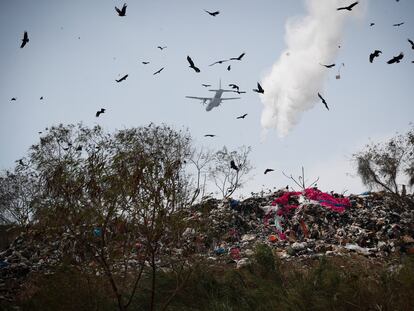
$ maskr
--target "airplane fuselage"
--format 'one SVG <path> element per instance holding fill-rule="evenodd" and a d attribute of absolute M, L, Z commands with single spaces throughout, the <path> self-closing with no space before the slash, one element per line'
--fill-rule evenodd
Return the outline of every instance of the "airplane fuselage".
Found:
<path fill-rule="evenodd" d="M 203 104 L 207 104 L 206 111 L 210 111 L 214 108 L 219 106 L 223 101 L 238 99 L 240 99 L 240 97 L 234 97 L 222 98 L 223 93 L 226 92 L 235 92 L 232 90 L 226 90 L 221 88 L 221 83 L 220 81 L 219 88 L 220 89 L 211 89 L 208 91 L 215 92 L 213 97 L 206 97 L 190 96 L 186 96 L 186 98 L 201 100 Z"/>
<path fill-rule="evenodd" d="M 223 93 L 223 90 L 219 89 L 221 90 L 217 90 L 213 98 L 211 99 L 206 108 L 206 111 L 210 111 L 211 110 L 215 107 L 218 107 L 221 103 L 221 97 Z"/>

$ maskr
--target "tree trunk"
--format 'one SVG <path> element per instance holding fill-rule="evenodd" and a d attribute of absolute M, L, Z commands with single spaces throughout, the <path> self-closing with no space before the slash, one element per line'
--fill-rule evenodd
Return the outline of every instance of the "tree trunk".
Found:
<path fill-rule="evenodd" d="M 154 249 L 151 255 L 152 276 L 152 282 L 151 295 L 151 299 L 150 310 L 153 311 L 155 310 L 155 287 L 156 275 L 155 256 L 155 251 Z"/>

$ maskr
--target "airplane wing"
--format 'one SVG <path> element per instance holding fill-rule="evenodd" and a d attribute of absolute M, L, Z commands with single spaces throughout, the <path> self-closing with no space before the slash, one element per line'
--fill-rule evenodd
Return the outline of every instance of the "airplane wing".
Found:
<path fill-rule="evenodd" d="M 240 99 L 240 97 L 236 97 L 232 98 L 221 98 L 221 100 L 227 100 Z"/>
<path fill-rule="evenodd" d="M 205 100 L 210 100 L 213 98 L 201 97 L 187 96 L 185 97 L 188 98 L 194 99 Z"/>
<path fill-rule="evenodd" d="M 234 92 L 234 90 L 227 90 L 219 89 L 221 90 L 213 89 L 209 89 L 208 91 L 216 92 L 220 91 L 225 92 Z"/>

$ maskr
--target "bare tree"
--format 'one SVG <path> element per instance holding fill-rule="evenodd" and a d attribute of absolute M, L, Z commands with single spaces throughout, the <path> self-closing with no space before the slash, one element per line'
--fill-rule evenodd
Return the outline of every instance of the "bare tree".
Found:
<path fill-rule="evenodd" d="M 193 204 L 199 196 L 202 198 L 205 196 L 207 176 L 209 175 L 208 166 L 213 161 L 214 155 L 211 150 L 207 150 L 201 149 L 199 150 L 193 149 L 191 156 L 189 160 L 195 169 L 196 173 L 195 180 L 195 187 L 194 194 L 190 203 Z"/>
<path fill-rule="evenodd" d="M 38 189 L 34 173 L 29 171 L 27 166 L 26 166 L 21 159 L 13 172 L 7 171 L 0 175 L 0 222 L 5 223 L 14 223 L 20 226 L 26 226 L 31 220 L 36 202 L 34 199 Z"/>
<path fill-rule="evenodd" d="M 306 181 L 305 176 L 304 167 L 302 167 L 302 175 L 299 175 L 296 179 L 292 174 L 289 176 L 287 175 L 283 172 L 282 172 L 284 176 L 292 180 L 301 190 L 305 190 L 307 188 L 314 187 L 319 180 L 319 177 L 318 177 L 312 182 L 308 184 L 307 183 L 307 179 Z"/>
<path fill-rule="evenodd" d="M 251 171 L 252 167 L 248 158 L 248 156 L 251 150 L 251 147 L 242 146 L 237 150 L 230 151 L 224 146 L 223 148 L 215 153 L 209 169 L 211 179 L 219 190 L 224 198 L 228 198 L 239 188 L 241 188 L 245 180 L 247 174 Z M 237 169 L 231 167 L 231 161 L 233 161 Z"/>

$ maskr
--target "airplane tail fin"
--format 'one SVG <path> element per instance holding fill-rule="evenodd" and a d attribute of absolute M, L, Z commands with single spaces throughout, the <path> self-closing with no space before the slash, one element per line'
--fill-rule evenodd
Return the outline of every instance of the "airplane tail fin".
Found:
<path fill-rule="evenodd" d="M 210 91 L 215 92 L 219 91 L 226 92 L 234 92 L 234 90 L 228 90 L 222 89 L 221 82 L 221 77 L 219 80 L 219 88 L 217 89 L 211 89 L 207 91 Z"/>

